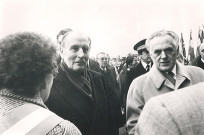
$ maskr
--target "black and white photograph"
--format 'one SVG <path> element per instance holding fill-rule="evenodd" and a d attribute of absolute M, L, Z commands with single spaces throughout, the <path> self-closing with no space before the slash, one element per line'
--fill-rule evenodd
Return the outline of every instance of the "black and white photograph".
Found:
<path fill-rule="evenodd" d="M 204 135 L 204 9 L 204 0 L 199 0 L 0 0 L 0 135 Z"/>

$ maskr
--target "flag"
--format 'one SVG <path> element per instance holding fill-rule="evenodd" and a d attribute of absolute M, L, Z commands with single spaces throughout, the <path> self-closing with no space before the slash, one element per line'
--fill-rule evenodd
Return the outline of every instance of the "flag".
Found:
<path fill-rule="evenodd" d="M 201 43 L 203 43 L 204 37 L 204 24 L 201 32 Z"/>
<path fill-rule="evenodd" d="M 185 44 L 184 43 L 183 34 L 181 32 L 181 36 L 180 43 L 181 47 L 180 51 L 181 49 L 181 53 L 185 59 L 186 57 Z"/>
<path fill-rule="evenodd" d="M 180 43 L 179 44 L 178 51 L 177 60 L 182 63 L 185 64 L 185 61 L 184 63 L 186 55 L 185 48 L 184 41 L 182 33 L 181 34 Z"/>
<path fill-rule="evenodd" d="M 199 26 L 198 36 L 197 47 L 196 52 L 196 56 L 200 56 L 200 53 L 199 48 L 202 43 L 203 43 L 204 37 L 204 29 L 203 31 L 204 28 L 204 24 L 202 30 L 201 30 Z"/>
<path fill-rule="evenodd" d="M 202 37 L 202 32 L 199 26 L 198 37 L 197 44 L 196 55 L 197 56 L 199 56 L 200 55 L 199 48 L 202 42 L 203 42 Z"/>
<path fill-rule="evenodd" d="M 189 62 L 191 63 L 194 59 L 195 58 L 194 51 L 193 42 L 192 35 L 192 31 L 190 31 L 190 35 L 189 44 L 188 57 Z"/>
<path fill-rule="evenodd" d="M 187 58 L 186 53 L 185 45 L 183 37 L 183 33 L 181 33 L 180 44 L 180 48 L 179 46 L 180 50 L 179 48 L 181 55 L 182 53 L 183 59 L 183 63 L 184 65 L 188 65 L 188 63 L 189 63 Z"/>

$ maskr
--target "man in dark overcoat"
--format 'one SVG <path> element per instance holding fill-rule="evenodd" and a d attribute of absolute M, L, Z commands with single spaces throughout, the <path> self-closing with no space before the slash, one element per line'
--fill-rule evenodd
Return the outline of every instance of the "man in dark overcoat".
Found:
<path fill-rule="evenodd" d="M 108 63 L 108 55 L 106 53 L 102 52 L 99 52 L 96 57 L 98 62 L 100 66 L 100 71 L 103 75 L 105 79 L 107 85 L 107 89 L 110 94 L 110 97 L 111 107 L 113 111 L 114 116 L 117 128 L 118 128 L 122 126 L 122 114 L 120 104 L 120 91 L 119 84 L 117 82 L 116 78 L 116 74 L 114 70 L 114 67 L 111 67 Z"/>
<path fill-rule="evenodd" d="M 111 108 L 109 92 L 107 91 L 106 84 L 104 78 L 100 73 L 87 69 L 87 65 L 89 57 L 90 48 L 91 42 L 90 38 L 83 33 L 70 30 L 63 35 L 60 45 L 60 51 L 61 61 L 59 65 L 59 73 L 54 80 L 50 96 L 46 104 L 48 108 L 63 118 L 68 120 L 74 123 L 79 129 L 83 135 L 117 135 L 118 130 L 115 125 Z"/>

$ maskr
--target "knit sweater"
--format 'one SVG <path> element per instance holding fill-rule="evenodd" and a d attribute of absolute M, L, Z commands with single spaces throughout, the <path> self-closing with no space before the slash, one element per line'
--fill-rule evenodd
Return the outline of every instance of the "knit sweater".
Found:
<path fill-rule="evenodd" d="M 5 89 L 1 89 L 3 90 L 0 90 L 0 120 L 1 120 L 3 116 L 7 114 L 9 112 L 16 108 L 25 104 L 32 103 L 40 106 L 47 109 L 46 105 L 44 104 L 42 100 L 39 96 L 34 96 L 36 97 L 30 98 L 14 94 L 9 90 Z M 74 124 L 67 120 L 64 120 L 56 126 L 50 131 L 49 131 L 47 135 L 81 135 L 80 131 L 78 129 Z"/>

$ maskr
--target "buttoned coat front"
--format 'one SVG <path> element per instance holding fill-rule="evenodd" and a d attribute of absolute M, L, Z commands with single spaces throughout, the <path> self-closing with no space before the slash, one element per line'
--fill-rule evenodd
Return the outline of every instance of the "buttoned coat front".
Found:
<path fill-rule="evenodd" d="M 146 102 L 152 97 L 176 90 L 182 88 L 198 83 L 204 81 L 204 71 L 200 68 L 192 66 L 185 66 L 181 64 L 177 63 L 176 64 L 176 82 L 175 86 L 167 79 L 165 77 L 159 70 L 158 71 L 155 65 L 154 65 L 148 73 L 141 76 L 133 80 L 133 81 L 130 86 L 127 97 L 127 121 L 128 131 L 130 135 L 134 134 L 135 130 L 135 126 L 138 120 L 140 114 Z"/>

